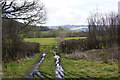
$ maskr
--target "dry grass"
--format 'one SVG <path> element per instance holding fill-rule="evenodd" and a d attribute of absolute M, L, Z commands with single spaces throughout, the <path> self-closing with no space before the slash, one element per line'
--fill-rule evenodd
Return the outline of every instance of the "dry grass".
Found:
<path fill-rule="evenodd" d="M 72 54 L 65 54 L 67 58 L 68 57 L 76 60 L 81 59 L 88 59 L 86 54 L 82 52 L 78 51 L 74 51 L 76 52 L 72 52 Z"/>
<path fill-rule="evenodd" d="M 97 49 L 89 50 L 85 52 L 76 51 L 71 54 L 66 54 L 67 57 L 77 60 L 80 59 L 90 60 L 97 61 L 103 61 L 104 63 L 113 62 L 111 61 L 118 62 L 118 47 L 116 46 L 111 47 L 113 48 L 105 49 Z"/>

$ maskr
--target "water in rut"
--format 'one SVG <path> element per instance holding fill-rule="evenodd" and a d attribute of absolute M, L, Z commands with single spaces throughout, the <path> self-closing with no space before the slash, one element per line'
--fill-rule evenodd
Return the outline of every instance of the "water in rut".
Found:
<path fill-rule="evenodd" d="M 40 65 L 43 61 L 45 58 L 46 54 L 45 51 L 42 55 L 42 57 L 39 63 L 36 64 L 31 71 L 27 74 L 26 78 L 35 78 L 33 77 L 39 78 L 39 74 L 41 77 L 45 77 L 43 76 L 42 76 L 38 70 L 40 66 Z"/>
<path fill-rule="evenodd" d="M 56 78 L 63 78 L 64 76 L 63 70 L 64 71 L 62 67 L 61 67 L 59 63 L 60 63 L 60 59 L 59 61 L 60 57 L 57 53 L 56 51 L 50 51 L 54 53 L 54 55 L 56 66 L 55 75 L 56 73 Z"/>
<path fill-rule="evenodd" d="M 41 74 L 39 70 L 38 70 L 41 64 L 45 58 L 46 54 L 45 51 L 42 55 L 42 57 L 39 63 L 36 64 L 31 71 L 27 74 L 26 78 L 39 78 L 40 77 L 45 78 L 44 75 Z M 56 74 L 55 78 L 60 78 L 60 79 L 64 77 L 64 75 L 63 71 L 64 71 L 62 67 L 60 65 L 60 59 L 59 61 L 60 57 L 57 53 L 56 51 L 49 51 L 54 53 L 55 62 L 56 66 L 55 65 L 56 70 L 55 71 L 55 76 Z"/>

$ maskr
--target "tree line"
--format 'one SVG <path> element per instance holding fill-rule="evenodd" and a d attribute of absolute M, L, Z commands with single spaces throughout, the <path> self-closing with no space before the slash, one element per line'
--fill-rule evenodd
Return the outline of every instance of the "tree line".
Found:
<path fill-rule="evenodd" d="M 28 27 L 32 29 L 31 30 L 27 32 L 26 31 L 24 28 L 25 31 L 23 33 L 26 35 L 23 37 L 28 38 L 45 38 L 56 37 L 87 37 L 88 33 L 87 31 L 85 32 L 76 32 L 65 30 L 64 28 L 60 29 L 62 28 L 55 29 L 51 29 L 46 26 L 42 26 L 38 27 L 37 26 L 35 27 Z M 63 35 L 64 35 L 65 36 L 63 36 Z"/>

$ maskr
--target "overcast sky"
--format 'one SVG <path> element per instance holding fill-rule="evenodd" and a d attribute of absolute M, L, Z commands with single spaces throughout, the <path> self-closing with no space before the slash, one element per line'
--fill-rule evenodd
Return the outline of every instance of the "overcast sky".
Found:
<path fill-rule="evenodd" d="M 45 4 L 47 11 L 47 17 L 48 19 L 46 25 L 62 25 L 69 24 L 74 25 L 72 24 L 77 25 L 83 25 L 87 24 L 87 17 L 97 11 L 103 12 L 116 11 L 117 13 L 118 7 L 118 1 L 120 0 L 43 0 L 41 1 Z"/>

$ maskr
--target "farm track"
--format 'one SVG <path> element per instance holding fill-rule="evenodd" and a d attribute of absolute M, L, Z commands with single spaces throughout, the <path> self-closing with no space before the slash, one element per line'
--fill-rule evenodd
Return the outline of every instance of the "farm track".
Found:
<path fill-rule="evenodd" d="M 41 61 L 40 59 L 39 63 L 36 64 L 33 68 L 26 76 L 26 78 L 48 78 L 50 77 L 46 77 L 45 73 L 46 74 L 49 75 L 51 74 L 49 74 L 39 71 L 39 68 L 45 58 L 45 56 L 48 54 L 45 52 L 44 51 L 41 57 Z M 60 65 L 60 59 L 59 61 L 60 57 L 57 53 L 56 51 L 49 51 L 53 53 L 54 53 L 55 63 L 55 78 L 59 78 L 60 79 L 64 78 L 64 72 L 63 74 L 64 71 L 62 67 Z M 42 74 L 43 73 L 44 73 L 44 75 Z"/>

